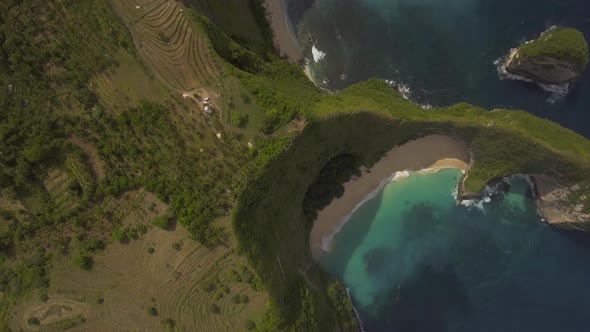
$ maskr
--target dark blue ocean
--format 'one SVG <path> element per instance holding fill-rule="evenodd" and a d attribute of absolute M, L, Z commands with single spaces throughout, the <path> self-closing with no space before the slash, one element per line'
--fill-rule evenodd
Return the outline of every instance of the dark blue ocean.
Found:
<path fill-rule="evenodd" d="M 500 108 L 524 109 L 538 116 L 552 120 L 574 130 L 585 137 L 590 137 L 590 69 L 565 99 L 551 103 L 552 96 L 535 85 L 499 79 L 494 61 L 506 55 L 509 49 L 535 37 L 552 25 L 576 27 L 590 39 L 590 1 L 586 0 L 354 0 L 287 0 L 289 14 L 301 45 L 306 46 L 316 79 L 321 82 L 327 79 L 326 87 L 337 91 L 354 83 L 372 77 L 387 79 L 406 84 L 411 89 L 410 98 L 418 103 L 442 106 L 464 101 L 489 109 Z M 315 63 L 310 50 L 312 46 L 325 55 Z"/>
<path fill-rule="evenodd" d="M 523 179 L 515 179 L 510 193 L 478 208 L 456 207 L 451 193 L 458 180 L 458 171 L 447 170 L 432 174 L 415 174 L 405 180 L 388 185 L 381 193 L 361 207 L 334 238 L 334 250 L 319 262 L 324 269 L 342 281 L 348 288 L 366 331 L 423 332 L 519 332 L 590 331 L 590 237 L 586 234 L 559 231 L 542 223 L 536 211 L 529 187 Z M 499 79 L 494 61 L 505 56 L 509 49 L 537 36 L 552 25 L 576 27 L 590 39 L 590 0 L 287 0 L 288 13 L 301 44 L 305 47 L 315 78 L 328 89 L 339 90 L 370 77 L 392 80 L 410 87 L 409 98 L 421 104 L 443 106 L 465 101 L 488 109 L 501 108 L 523 109 L 543 118 L 547 118 L 590 138 L 590 69 L 565 98 L 558 99 L 533 84 Z"/>
<path fill-rule="evenodd" d="M 489 202 L 468 207 L 456 206 L 453 195 L 461 174 L 459 170 L 445 169 L 434 173 L 417 173 L 390 183 L 375 197 L 359 208 L 333 238 L 332 249 L 319 258 L 319 265 L 346 284 L 361 319 L 364 331 L 435 332 L 544 332 L 590 331 L 590 240 L 586 234 L 558 231 L 541 222 L 532 197 L 532 191 L 525 178 L 512 178 L 510 190 Z"/>

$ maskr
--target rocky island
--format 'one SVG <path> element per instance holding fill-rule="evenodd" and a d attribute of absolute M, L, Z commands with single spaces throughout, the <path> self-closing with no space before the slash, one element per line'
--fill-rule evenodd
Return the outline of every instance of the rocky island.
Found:
<path fill-rule="evenodd" d="M 552 27 L 541 34 L 537 39 L 529 41 L 517 48 L 512 49 L 503 66 L 506 73 L 517 76 L 510 78 L 519 79 L 530 80 L 543 85 L 563 85 L 571 83 L 580 78 L 588 62 L 588 46 L 583 34 L 578 30 L 571 28 L 564 28 Z"/>

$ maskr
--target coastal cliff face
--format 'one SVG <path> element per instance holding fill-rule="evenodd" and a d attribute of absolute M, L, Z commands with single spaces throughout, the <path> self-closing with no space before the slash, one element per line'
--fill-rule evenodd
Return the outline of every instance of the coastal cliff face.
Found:
<path fill-rule="evenodd" d="M 569 228 L 583 230 L 589 230 L 587 224 L 590 219 L 590 212 L 587 211 L 587 207 L 585 202 L 588 198 L 583 189 L 580 185 L 566 186 L 561 185 L 554 180 L 546 176 L 532 176 L 534 182 L 537 196 L 537 204 L 539 211 L 547 223 L 560 228 Z"/>
<path fill-rule="evenodd" d="M 506 68 L 507 72 L 527 78 L 543 84 L 559 85 L 569 83 L 578 80 L 582 74 L 579 70 L 576 65 L 568 61 L 565 61 L 545 56 L 535 57 L 524 60 L 519 57 L 518 50 L 515 50 L 513 55 L 507 63 Z"/>
<path fill-rule="evenodd" d="M 583 35 L 580 31 L 569 28 L 561 28 L 553 27 L 544 32 L 536 39 L 528 42 L 515 49 L 512 50 L 506 61 L 505 68 L 508 73 L 526 78 L 542 84 L 561 85 L 573 82 L 580 78 L 588 62 L 588 48 L 587 43 Z"/>
<path fill-rule="evenodd" d="M 529 175 L 535 195 L 538 212 L 545 222 L 557 228 L 590 231 L 590 214 L 589 207 L 590 196 L 588 193 L 590 189 L 587 185 L 585 187 L 579 184 L 568 186 L 563 185 L 549 176 L 543 175 Z M 468 175 L 467 171 L 459 183 L 457 199 L 457 204 L 461 204 L 462 201 L 469 200 L 481 200 L 493 194 L 499 190 L 503 190 L 497 186 L 503 183 L 502 177 L 496 178 L 491 180 L 485 188 L 492 188 L 479 193 L 467 191 L 464 186 L 464 182 Z"/>

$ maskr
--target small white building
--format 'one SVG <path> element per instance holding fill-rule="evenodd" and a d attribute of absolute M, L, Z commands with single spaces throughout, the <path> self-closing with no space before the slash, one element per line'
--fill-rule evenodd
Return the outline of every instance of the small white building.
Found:
<path fill-rule="evenodd" d="M 7 89 L 8 93 L 11 94 L 13 93 L 13 86 L 12 84 L 8 84 Z"/>
<path fill-rule="evenodd" d="M 212 112 L 211 108 L 209 107 L 211 106 L 204 106 L 204 112 L 208 114 L 211 114 Z"/>
<path fill-rule="evenodd" d="M 248 148 L 250 149 L 254 148 L 254 145 L 250 140 L 247 144 Z"/>

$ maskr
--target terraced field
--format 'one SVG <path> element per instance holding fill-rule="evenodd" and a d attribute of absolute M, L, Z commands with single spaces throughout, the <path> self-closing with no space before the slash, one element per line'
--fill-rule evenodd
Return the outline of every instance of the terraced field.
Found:
<path fill-rule="evenodd" d="M 160 80 L 176 92 L 193 91 L 202 87 L 214 85 L 220 72 L 220 68 L 215 59 L 211 54 L 209 43 L 204 33 L 197 31 L 198 27 L 185 16 L 184 7 L 176 1 L 170 0 L 141 0 L 137 1 L 121 0 L 112 0 L 115 9 L 124 21 L 131 33 L 136 47 L 146 63 Z"/>
<path fill-rule="evenodd" d="M 190 240 L 190 234 L 179 226 L 169 231 L 150 226 L 149 231 L 138 240 L 132 240 L 129 244 L 111 243 L 102 254 L 96 256 L 93 270 L 89 272 L 72 268 L 69 259 L 59 260 L 51 274 L 51 286 L 48 292 L 49 299 L 45 304 L 34 296 L 16 307 L 12 314 L 12 325 L 15 330 L 33 331 L 39 328 L 28 323 L 30 318 L 48 318 L 50 312 L 56 312 L 54 304 L 74 303 L 78 307 L 86 308 L 77 316 L 76 322 L 64 321 L 73 316 L 61 308 L 59 314 L 53 315 L 44 328 L 54 329 L 61 324 L 76 324 L 68 331 L 118 331 L 123 330 L 164 331 L 163 319 L 174 319 L 175 331 L 245 331 L 245 320 L 260 318 L 265 309 L 266 294 L 252 290 L 249 284 L 231 278 L 231 271 L 245 264 L 242 259 L 232 254 L 231 243 L 210 249 Z M 105 202 L 105 207 L 114 210 L 113 219 L 121 220 L 125 226 L 144 224 L 166 211 L 167 207 L 151 193 L 143 190 L 124 193 L 120 198 Z M 234 295 L 248 296 L 247 303 L 234 303 Z M 155 315 L 148 311 L 153 307 L 157 311 Z"/>
<path fill-rule="evenodd" d="M 45 187 L 49 193 L 54 206 L 58 209 L 66 214 L 74 209 L 78 206 L 80 200 L 69 187 L 74 179 L 66 172 L 60 169 L 52 169 L 44 180 Z"/>
<path fill-rule="evenodd" d="M 250 133 L 255 134 L 265 115 L 254 102 L 249 102 L 254 98 L 240 81 L 224 70 L 221 64 L 224 61 L 215 54 L 206 35 L 195 22 L 185 16 L 185 8 L 181 3 L 171 0 L 143 0 L 139 1 L 119 0 L 111 0 L 113 7 L 127 26 L 132 36 L 136 48 L 144 63 L 153 74 L 147 75 L 139 73 L 136 62 L 127 55 L 123 54 L 118 57 L 122 65 L 112 73 L 100 74 L 93 82 L 93 86 L 108 107 L 119 111 L 135 105 L 142 98 L 157 101 L 166 97 L 153 81 L 153 76 L 177 95 L 188 96 L 198 95 L 202 98 L 210 97 L 221 122 L 230 125 L 233 112 L 239 111 L 247 113 L 249 117 L 246 128 Z M 149 92 L 141 91 L 145 87 Z"/>
<path fill-rule="evenodd" d="M 118 63 L 117 67 L 101 73 L 95 76 L 90 85 L 92 90 L 99 96 L 103 106 L 107 110 L 118 113 L 126 110 L 139 104 L 140 100 L 145 100 L 155 102 L 161 102 L 170 96 L 171 92 L 151 74 L 146 69 L 138 59 L 134 51 L 120 50 L 115 57 Z"/>

